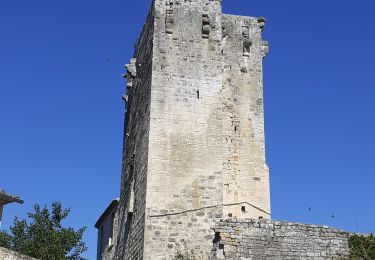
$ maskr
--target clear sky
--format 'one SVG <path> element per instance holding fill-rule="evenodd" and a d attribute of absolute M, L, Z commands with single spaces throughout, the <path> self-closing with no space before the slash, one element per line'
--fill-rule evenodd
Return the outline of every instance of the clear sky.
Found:
<path fill-rule="evenodd" d="M 8 229 L 14 216 L 25 217 L 34 203 L 47 204 L 57 200 L 73 210 L 67 223 L 75 227 L 88 226 L 85 239 L 89 247 L 86 257 L 96 259 L 96 231 L 93 226 L 96 220 L 111 200 L 119 195 L 124 107 L 121 97 L 125 90 L 125 83 L 121 75 L 133 52 L 134 43 L 141 29 L 151 0 L 108 0 L 66 0 L 62 1 L 40 0 L 1 0 L 0 5 L 0 187 L 25 199 L 25 205 L 11 205 L 5 208 L 3 228 Z M 252 16 L 264 16 L 268 19 L 263 38 L 270 41 L 271 51 L 265 61 L 265 111 L 267 151 L 267 160 L 271 170 L 272 211 L 274 219 L 330 225 L 351 231 L 366 232 L 375 231 L 374 174 L 375 120 L 375 1 L 369 0 L 223 0 L 224 12 Z"/>

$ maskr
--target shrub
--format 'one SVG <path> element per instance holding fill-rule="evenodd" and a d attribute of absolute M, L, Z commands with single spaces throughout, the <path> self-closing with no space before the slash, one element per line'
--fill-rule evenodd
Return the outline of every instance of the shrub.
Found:
<path fill-rule="evenodd" d="M 372 234 L 368 236 L 358 235 L 354 235 L 349 238 L 350 257 L 351 259 L 362 260 L 371 260 L 375 259 L 375 238 Z"/>

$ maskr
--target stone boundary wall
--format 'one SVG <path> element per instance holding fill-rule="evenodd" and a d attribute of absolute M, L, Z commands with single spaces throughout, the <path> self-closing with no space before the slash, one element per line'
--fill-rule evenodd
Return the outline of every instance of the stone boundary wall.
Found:
<path fill-rule="evenodd" d="M 38 260 L 34 258 L 28 256 L 22 255 L 16 252 L 3 248 L 0 247 L 0 260 Z"/>
<path fill-rule="evenodd" d="M 230 219 L 228 220 L 223 220 L 214 227 L 215 234 L 214 245 L 214 255 L 212 259 L 250 259 L 254 260 L 263 259 L 268 260 L 286 259 L 290 260 L 303 259 L 319 260 L 328 259 L 349 259 L 349 248 L 348 241 L 350 233 L 325 226 L 310 225 L 295 223 L 264 220 L 240 220 Z"/>

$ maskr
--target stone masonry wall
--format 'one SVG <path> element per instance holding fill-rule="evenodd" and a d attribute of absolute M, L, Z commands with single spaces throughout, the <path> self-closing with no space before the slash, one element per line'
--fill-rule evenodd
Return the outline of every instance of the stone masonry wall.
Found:
<path fill-rule="evenodd" d="M 16 252 L 3 248 L 0 247 L 0 260 L 38 260 L 34 258 L 28 256 L 22 255 Z"/>
<path fill-rule="evenodd" d="M 100 226 L 96 226 L 98 229 L 97 255 L 97 260 L 110 260 L 114 259 L 115 248 L 113 247 L 114 243 L 114 239 L 115 231 L 114 224 L 116 223 L 115 218 L 116 220 L 117 206 L 119 204 L 115 204 L 116 200 L 111 203 L 110 207 L 114 207 L 109 209 L 111 210 L 106 211 L 101 223 Z"/>
<path fill-rule="evenodd" d="M 265 55 L 261 35 L 264 21 L 252 18 L 222 15 L 220 0 L 155 0 L 155 21 L 153 45 L 153 60 L 151 100 L 149 148 L 149 158 L 147 177 L 146 218 L 144 253 L 144 259 L 170 259 L 177 251 L 177 246 L 185 241 L 192 248 L 200 259 L 208 259 L 211 247 L 210 229 L 219 218 L 235 216 L 239 217 L 270 218 L 268 170 L 265 160 L 264 142 L 262 60 Z M 246 47 L 247 54 L 245 56 L 243 45 L 251 41 Z"/>
<path fill-rule="evenodd" d="M 309 225 L 285 222 L 281 222 L 264 220 L 223 220 L 214 227 L 215 235 L 214 244 L 215 242 L 214 250 L 217 255 L 211 259 L 224 259 L 241 260 L 245 259 L 260 260 L 296 260 L 300 259 L 309 260 L 319 260 L 330 259 L 334 260 L 347 259 L 349 254 L 348 241 L 350 234 L 342 231 L 324 226 Z"/>
<path fill-rule="evenodd" d="M 223 152 L 222 137 L 222 103 L 221 6 L 220 1 L 204 0 L 187 1 L 183 0 L 155 0 L 155 24 L 151 102 L 149 156 L 147 183 L 146 216 L 145 244 L 144 259 L 170 259 L 177 251 L 176 245 L 185 241 L 202 256 L 210 251 L 211 241 L 205 237 L 210 235 L 210 228 L 215 217 L 222 217 L 223 191 L 222 156 Z"/>
<path fill-rule="evenodd" d="M 222 98 L 223 102 L 222 108 L 223 118 L 222 130 L 224 151 L 223 152 L 223 180 L 224 204 L 247 202 L 257 206 L 253 207 L 244 203 L 239 206 L 224 207 L 224 217 L 231 216 L 241 218 L 270 218 L 269 171 L 266 164 L 265 151 L 264 124 L 263 99 L 263 59 L 268 52 L 268 43 L 262 40 L 262 33 L 265 22 L 264 18 L 238 16 L 223 14 L 222 19 L 222 46 L 223 68 Z"/>
<path fill-rule="evenodd" d="M 143 259 L 145 220 L 146 194 L 147 190 L 148 152 L 149 136 L 152 63 L 153 51 L 154 19 L 154 8 L 151 8 L 148 15 L 140 37 L 137 42 L 133 58 L 126 66 L 128 72 L 126 75 L 127 83 L 126 94 L 123 98 L 126 103 L 126 111 L 124 129 L 124 142 L 120 199 L 119 206 L 115 223 L 115 233 L 117 234 L 114 241 L 115 253 L 115 259 Z"/>
<path fill-rule="evenodd" d="M 115 222 L 116 237 L 114 241 L 115 259 L 169 259 L 176 253 L 177 245 L 186 242 L 196 251 L 200 259 L 207 259 L 211 248 L 211 228 L 218 219 L 229 217 L 270 218 L 268 171 L 265 161 L 263 119 L 262 75 L 263 43 L 261 33 L 263 22 L 257 19 L 222 15 L 221 0 L 154 0 L 135 50 L 134 57 L 127 66 L 127 92 L 123 99 L 127 102 L 124 138 L 123 164 L 119 207 Z"/>

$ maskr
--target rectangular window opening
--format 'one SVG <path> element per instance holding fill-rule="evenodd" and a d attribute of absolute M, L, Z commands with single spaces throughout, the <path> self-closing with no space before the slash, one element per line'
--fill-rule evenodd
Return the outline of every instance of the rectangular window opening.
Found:
<path fill-rule="evenodd" d="M 251 44 L 247 42 L 244 42 L 243 47 L 243 56 L 248 57 L 250 56 L 250 50 Z"/>
<path fill-rule="evenodd" d="M 208 14 L 203 14 L 202 17 L 202 37 L 205 38 L 209 38 L 210 30 L 210 20 Z"/>
<path fill-rule="evenodd" d="M 115 214 L 116 213 L 112 213 L 110 221 L 111 221 L 110 224 L 110 231 L 108 243 L 108 246 L 111 246 L 113 243 L 114 226 Z"/>

